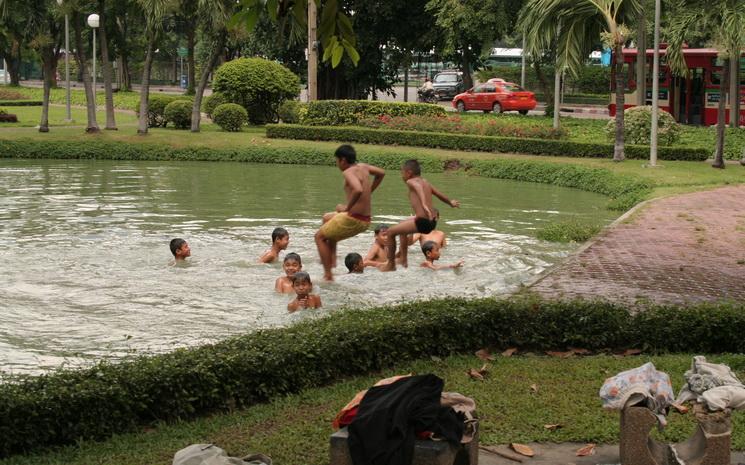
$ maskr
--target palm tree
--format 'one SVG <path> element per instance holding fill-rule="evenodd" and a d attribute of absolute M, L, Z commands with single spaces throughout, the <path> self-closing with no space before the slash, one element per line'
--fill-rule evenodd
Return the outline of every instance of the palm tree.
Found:
<path fill-rule="evenodd" d="M 616 91 L 616 120 L 615 143 L 613 161 L 620 161 L 624 160 L 624 94 L 623 47 L 629 37 L 629 31 L 625 24 L 637 17 L 641 8 L 641 0 L 528 0 L 522 10 L 517 29 L 526 31 L 526 49 L 531 55 L 540 56 L 543 51 L 551 48 L 552 43 L 558 34 L 557 69 L 565 69 L 576 76 L 592 50 L 592 46 L 600 36 L 606 45 L 613 49 L 615 57 L 614 67 Z"/>
<path fill-rule="evenodd" d="M 157 43 L 162 27 L 163 20 L 172 0 L 137 0 L 138 4 L 143 11 L 145 20 L 146 49 L 140 95 L 140 111 L 138 129 L 138 134 L 144 135 L 148 135 L 148 105 L 150 80 L 155 44 Z"/>
<path fill-rule="evenodd" d="M 672 6 L 671 23 L 667 31 L 668 39 L 667 57 L 669 65 L 674 73 L 688 77 L 689 71 L 684 59 L 682 49 L 687 33 L 694 24 L 713 33 L 712 40 L 719 52 L 719 57 L 723 60 L 722 75 L 720 82 L 720 95 L 718 105 L 716 149 L 712 167 L 724 169 L 724 154 L 727 96 L 729 89 L 730 69 L 732 65 L 738 66 L 741 52 L 745 46 L 745 3 L 740 0 L 676 0 Z M 732 102 L 739 96 L 733 96 Z"/>

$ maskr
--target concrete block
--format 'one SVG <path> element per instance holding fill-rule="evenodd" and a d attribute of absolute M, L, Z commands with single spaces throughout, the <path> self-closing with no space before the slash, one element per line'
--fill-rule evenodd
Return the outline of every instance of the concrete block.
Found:
<path fill-rule="evenodd" d="M 621 465 L 668 465 L 670 453 L 668 446 L 649 437 L 652 428 L 657 425 L 657 417 L 647 407 L 627 407 L 621 411 L 620 430 L 620 442 L 619 449 Z"/>

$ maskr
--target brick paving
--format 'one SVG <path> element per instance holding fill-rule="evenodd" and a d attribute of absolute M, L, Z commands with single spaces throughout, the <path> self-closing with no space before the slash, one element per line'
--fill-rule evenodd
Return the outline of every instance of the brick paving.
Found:
<path fill-rule="evenodd" d="M 686 194 L 657 200 L 641 206 L 626 219 L 618 222 L 603 233 L 593 242 L 532 286 L 533 290 L 543 296 L 554 298 L 600 298 L 629 303 L 646 300 L 658 303 L 676 303 L 731 300 L 745 302 L 745 186 L 731 186 L 708 191 Z"/>

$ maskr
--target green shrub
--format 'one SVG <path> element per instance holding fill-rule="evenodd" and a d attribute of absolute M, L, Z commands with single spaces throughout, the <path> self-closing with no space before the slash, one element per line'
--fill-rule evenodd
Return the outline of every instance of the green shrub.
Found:
<path fill-rule="evenodd" d="M 261 330 L 197 348 L 177 350 L 168 354 L 137 358 L 117 364 L 102 363 L 87 370 L 64 370 L 50 375 L 17 378 L 0 386 L 0 456 L 87 439 L 99 439 L 162 421 L 185 419 L 219 410 L 245 407 L 346 377 L 371 372 L 418 358 L 468 352 L 485 347 L 542 351 L 579 347 L 591 350 L 615 350 L 637 347 L 649 352 L 670 351 L 713 353 L 745 351 L 745 341 L 740 332 L 745 322 L 745 308 L 741 305 L 710 305 L 651 307 L 642 312 L 630 313 L 624 306 L 598 301 L 555 302 L 521 298 L 468 300 L 452 298 L 365 310 L 335 312 L 333 316 L 284 328 Z"/>
<path fill-rule="evenodd" d="M 215 92 L 209 96 L 205 97 L 202 106 L 202 111 L 212 118 L 213 114 L 215 108 L 220 105 L 225 103 L 229 103 L 228 99 L 224 95 L 220 93 Z"/>
<path fill-rule="evenodd" d="M 281 122 L 289 124 L 296 124 L 301 122 L 307 115 L 307 105 L 296 100 L 286 100 L 280 105 L 278 113 Z"/>
<path fill-rule="evenodd" d="M 248 114 L 245 108 L 240 105 L 231 103 L 225 103 L 216 107 L 214 111 L 213 121 L 225 131 L 236 132 L 240 131 L 242 127 L 248 121 Z"/>
<path fill-rule="evenodd" d="M 192 111 L 193 103 L 188 100 L 176 100 L 167 104 L 164 110 L 164 118 L 166 122 L 172 123 L 176 129 L 185 129 L 190 128 L 191 124 Z"/>
<path fill-rule="evenodd" d="M 276 122 L 278 118 L 278 109 L 283 101 L 297 98 L 300 92 L 299 83 L 299 78 L 288 69 L 279 63 L 259 58 L 240 58 L 226 63 L 219 67 L 215 73 L 212 90 L 224 94 L 228 101 L 242 106 L 247 110 L 249 121 L 254 124 L 263 124 L 267 122 Z"/>
<path fill-rule="evenodd" d="M 180 100 L 187 101 L 191 104 L 193 104 L 193 98 L 187 96 L 181 95 L 155 94 L 150 94 L 148 106 L 148 127 L 166 127 L 168 121 L 165 114 L 166 107 L 172 102 Z M 139 103 L 136 112 L 139 117 Z"/>
<path fill-rule="evenodd" d="M 43 102 L 40 100 L 0 100 L 0 105 L 7 106 L 42 106 Z"/>
<path fill-rule="evenodd" d="M 14 123 L 18 122 L 17 116 L 14 114 L 9 114 L 8 111 L 0 108 L 0 123 L 6 122 L 10 123 Z"/>
<path fill-rule="evenodd" d="M 550 223 L 537 232 L 537 237 L 540 239 L 553 242 L 584 242 L 595 236 L 601 230 L 600 226 L 593 224 L 588 224 L 575 219 L 565 221 Z"/>
<path fill-rule="evenodd" d="M 309 102 L 307 106 L 308 111 L 301 124 L 338 126 L 342 125 L 355 125 L 361 119 L 385 115 L 390 116 L 407 116 L 411 115 L 428 116 L 445 116 L 446 112 L 444 108 L 438 105 L 419 103 L 404 103 L 358 100 L 322 100 Z"/>
<path fill-rule="evenodd" d="M 403 145 L 462 150 L 572 157 L 584 157 L 611 158 L 613 153 L 613 145 L 609 144 L 520 138 L 498 137 L 461 134 L 373 129 L 357 127 L 329 127 L 282 125 L 268 125 L 267 130 L 267 137 L 292 139 L 336 141 L 389 145 Z M 659 147 L 658 156 L 660 160 L 687 160 L 704 161 L 710 156 L 710 150 L 697 147 Z M 632 159 L 646 159 L 649 155 L 649 147 L 643 146 L 627 145 L 625 149 L 626 157 Z"/>
<path fill-rule="evenodd" d="M 646 145 L 650 144 L 652 120 L 652 106 L 635 106 L 624 111 L 624 136 L 626 143 L 641 145 Z M 674 144 L 680 139 L 681 127 L 670 113 L 660 109 L 658 121 L 658 140 L 660 145 L 669 146 Z M 615 137 L 615 120 L 609 120 L 605 128 L 605 132 L 608 140 L 613 141 Z"/>

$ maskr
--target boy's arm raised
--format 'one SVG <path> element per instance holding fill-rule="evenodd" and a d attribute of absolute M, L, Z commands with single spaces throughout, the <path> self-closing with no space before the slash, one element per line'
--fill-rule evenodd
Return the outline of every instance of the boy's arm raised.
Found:
<path fill-rule="evenodd" d="M 370 174 L 374 176 L 373 182 L 371 186 L 371 192 L 375 191 L 382 181 L 385 175 L 385 170 L 381 168 L 372 165 L 368 165 L 368 169 Z"/>
<path fill-rule="evenodd" d="M 447 197 L 439 191 L 433 186 L 431 186 L 432 194 L 436 196 L 438 198 L 443 202 L 449 205 L 454 208 L 456 208 L 460 206 L 460 202 L 456 200 L 452 200 Z"/>

